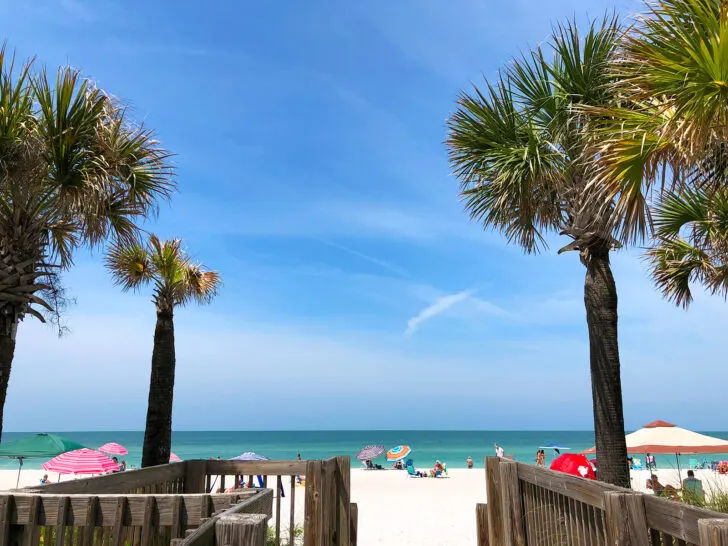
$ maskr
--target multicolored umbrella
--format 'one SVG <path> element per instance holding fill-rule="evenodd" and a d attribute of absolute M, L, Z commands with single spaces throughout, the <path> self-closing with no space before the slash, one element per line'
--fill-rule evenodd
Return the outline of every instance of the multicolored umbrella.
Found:
<path fill-rule="evenodd" d="M 563 454 L 552 462 L 550 466 L 551 470 L 557 471 L 588 479 L 595 480 L 596 476 L 589 460 L 582 454 Z"/>
<path fill-rule="evenodd" d="M 170 453 L 170 457 L 169 462 L 171 463 L 178 462 L 182 462 L 182 461 L 178 456 L 171 452 Z"/>
<path fill-rule="evenodd" d="M 98 449 L 99 452 L 107 454 L 116 455 L 124 455 L 128 454 L 128 450 L 118 443 L 111 442 L 105 444 Z"/>
<path fill-rule="evenodd" d="M 392 448 L 387 452 L 386 457 L 389 462 L 395 462 L 406 458 L 411 452 L 411 448 L 405 445 L 401 445 Z"/>
<path fill-rule="evenodd" d="M 259 455 L 253 452 L 246 452 L 229 460 L 238 461 L 264 461 L 269 460 L 266 456 Z"/>
<path fill-rule="evenodd" d="M 43 469 L 50 472 L 56 472 L 60 474 L 100 474 L 112 471 L 116 471 L 120 470 L 119 466 L 108 457 L 100 452 L 84 448 L 60 454 L 41 465 Z"/>
<path fill-rule="evenodd" d="M 360 461 L 365 461 L 374 459 L 381 456 L 385 451 L 384 445 L 367 445 L 358 452 L 356 459 Z"/>

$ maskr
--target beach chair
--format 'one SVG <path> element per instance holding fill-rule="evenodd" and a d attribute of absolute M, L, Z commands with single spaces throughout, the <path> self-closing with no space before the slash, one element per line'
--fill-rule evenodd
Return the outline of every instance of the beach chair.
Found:
<path fill-rule="evenodd" d="M 688 464 L 688 468 L 693 469 L 698 469 L 699 467 L 698 460 L 696 459 L 690 458 Z"/>
<path fill-rule="evenodd" d="M 413 478 L 416 478 L 425 477 L 422 473 L 415 470 L 414 465 L 412 459 L 407 460 L 406 468 L 409 476 Z"/>
<path fill-rule="evenodd" d="M 632 463 L 632 469 L 635 470 L 642 470 L 642 463 L 640 459 L 638 458 L 633 458 Z"/>

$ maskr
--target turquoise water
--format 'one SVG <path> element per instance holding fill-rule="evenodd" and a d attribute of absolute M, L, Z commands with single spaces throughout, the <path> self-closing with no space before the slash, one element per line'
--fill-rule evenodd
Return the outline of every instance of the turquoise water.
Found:
<path fill-rule="evenodd" d="M 593 433 L 588 431 L 301 431 L 197 432 L 186 431 L 173 433 L 172 451 L 183 459 L 218 457 L 226 459 L 250 450 L 273 459 L 294 459 L 299 452 L 304 459 L 316 459 L 339 455 L 349 455 L 354 458 L 359 449 L 367 444 L 384 444 L 387 449 L 400 444 L 407 444 L 413 449 L 411 457 L 419 464 L 428 465 L 438 459 L 447 464 L 449 468 L 465 468 L 468 455 L 472 457 L 477 467 L 483 467 L 483 458 L 494 454 L 494 443 L 501 445 L 507 453 L 524 462 L 533 463 L 537 446 L 553 443 L 569 446 L 576 452 L 587 449 L 593 445 Z M 129 454 L 122 457 L 130 465 L 140 465 L 143 432 L 60 432 L 58 434 L 95 449 L 107 442 L 119 442 L 129 450 Z M 658 467 L 675 468 L 675 456 L 657 456 Z M 3 442 L 10 441 L 31 433 L 3 433 Z M 0 468 L 17 468 L 17 461 L 0 460 Z M 26 460 L 25 468 L 39 468 L 43 460 Z M 713 436 L 728 439 L 728 432 L 705 432 Z M 728 458 L 728 456 L 708 455 L 709 459 Z M 684 455 L 680 465 L 687 464 L 690 457 Z M 554 453 L 547 453 L 550 460 Z M 353 460 L 353 466 L 360 464 Z M 383 457 L 378 461 L 384 463 Z"/>

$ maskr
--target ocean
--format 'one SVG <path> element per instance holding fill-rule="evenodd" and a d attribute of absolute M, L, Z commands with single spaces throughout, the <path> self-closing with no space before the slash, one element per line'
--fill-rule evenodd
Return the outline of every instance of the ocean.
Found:
<path fill-rule="evenodd" d="M 359 450 L 366 444 L 382 444 L 388 449 L 401 443 L 412 447 L 411 457 L 418 465 L 427 466 L 440 459 L 450 468 L 465 468 L 467 456 L 472 457 L 476 467 L 482 468 L 484 457 L 494 455 L 494 443 L 501 445 L 507 455 L 513 455 L 516 460 L 533 464 L 538 446 L 554 443 L 570 447 L 572 452 L 579 452 L 594 445 L 593 433 L 588 431 L 371 431 L 273 431 L 203 432 L 181 431 L 173 433 L 172 451 L 182 459 L 220 457 L 226 460 L 249 450 L 272 459 L 293 460 L 299 452 L 304 459 L 319 459 L 339 455 L 352 456 L 352 468 L 359 464 L 354 458 Z M 111 432 L 79 432 L 56 432 L 94 450 L 107 442 L 121 443 L 130 453 L 122 457 L 131 467 L 140 465 L 143 435 L 141 431 Z M 657 456 L 658 468 L 676 468 L 675 456 Z M 728 459 L 727 455 L 719 456 L 715 455 L 697 456 L 681 456 L 681 466 L 685 467 L 690 458 L 703 459 Z M 2 435 L 4 443 L 33 433 L 7 432 Z M 17 461 L 0 459 L 0 469 L 17 468 Z M 25 460 L 23 468 L 39 468 L 43 460 Z M 704 432 L 709 435 L 728 439 L 728 432 Z M 549 461 L 553 456 L 553 452 L 547 453 Z M 382 456 L 377 462 L 386 464 Z"/>

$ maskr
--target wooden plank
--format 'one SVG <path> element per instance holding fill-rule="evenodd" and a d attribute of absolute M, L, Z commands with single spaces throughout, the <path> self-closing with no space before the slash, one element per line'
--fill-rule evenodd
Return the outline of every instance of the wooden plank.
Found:
<path fill-rule="evenodd" d="M 324 544 L 338 544 L 335 540 L 335 527 L 336 523 L 335 518 L 336 489 L 335 478 L 337 465 L 335 459 L 328 459 L 323 462 L 322 483 L 322 502 L 323 530 L 323 540 Z"/>
<path fill-rule="evenodd" d="M 653 495 L 644 495 L 644 499 L 647 523 L 650 528 L 665 532 L 680 540 L 695 544 L 700 544 L 698 525 L 699 519 L 722 519 L 723 514 L 657 497 Z"/>
<path fill-rule="evenodd" d="M 476 508 L 477 541 L 477 546 L 489 546 L 488 512 L 487 505 L 484 503 L 477 503 Z"/>
<path fill-rule="evenodd" d="M 38 494 L 31 497 L 25 526 L 23 532 L 23 546 L 35 546 L 38 541 L 38 534 L 40 530 L 38 523 L 38 518 L 41 502 L 41 498 Z"/>
<path fill-rule="evenodd" d="M 9 495 L 4 495 L 0 497 L 0 546 L 9 546 L 10 532 L 10 520 L 12 508 L 12 504 L 14 500 L 13 496 Z"/>
<path fill-rule="evenodd" d="M 321 546 L 324 529 L 323 528 L 322 495 L 323 461 L 306 461 L 306 473 L 305 505 L 304 520 L 304 546 Z"/>
<path fill-rule="evenodd" d="M 530 482 L 536 486 L 544 488 L 598 508 L 603 509 L 603 495 L 606 491 L 631 492 L 630 490 L 620 488 L 607 484 L 577 477 L 521 463 L 517 463 L 519 479 Z"/>
<path fill-rule="evenodd" d="M 358 505 L 355 503 L 350 503 L 350 529 L 349 533 L 350 541 L 350 546 L 357 546 L 358 534 Z"/>
<path fill-rule="evenodd" d="M 500 463 L 500 479 L 503 525 L 503 536 L 504 544 L 516 546 L 526 546 L 526 541 L 523 520 L 524 520 L 517 466 L 515 462 L 508 460 L 502 460 Z"/>
<path fill-rule="evenodd" d="M 281 476 L 277 476 L 276 493 L 276 505 L 275 520 L 276 518 L 275 527 L 275 534 L 276 544 L 280 544 L 281 515 L 281 500 L 282 480 Z"/>
<path fill-rule="evenodd" d="M 643 495 L 636 493 L 611 492 L 605 492 L 604 502 L 605 506 L 605 522 L 608 541 L 610 545 L 629 546 L 649 546 L 645 511 Z"/>
<path fill-rule="evenodd" d="M 88 501 L 85 517 L 84 527 L 82 533 L 81 546 L 93 546 L 94 542 L 94 536 L 99 505 L 99 498 L 94 496 L 89 498 Z"/>
<path fill-rule="evenodd" d="M 492 546 L 504 546 L 503 527 L 502 501 L 500 469 L 500 465 L 501 459 L 496 457 L 487 457 L 485 461 L 487 499 L 489 530 L 489 541 Z"/>
<path fill-rule="evenodd" d="M 226 514 L 218 518 L 215 525 L 215 546 L 265 546 L 267 537 L 267 516 L 260 514 Z"/>
<path fill-rule="evenodd" d="M 121 494 L 133 492 L 137 488 L 166 482 L 175 479 L 183 477 L 185 468 L 182 464 L 170 464 L 140 469 L 114 473 L 96 477 L 67 481 L 22 489 L 25 491 L 46 494 L 65 494 L 72 493 L 81 494 L 85 493 L 90 494 L 113 493 Z"/>
<path fill-rule="evenodd" d="M 112 536 L 111 546 L 124 546 L 124 537 L 121 535 L 124 527 L 126 514 L 128 505 L 128 501 L 126 497 L 119 497 L 117 501 L 117 505 L 114 518 Z"/>
<path fill-rule="evenodd" d="M 290 507 L 289 512 L 290 510 L 289 519 L 290 517 L 288 535 L 289 533 L 289 540 L 294 537 L 295 523 L 295 496 L 296 484 L 297 476 L 290 476 L 290 491 L 289 495 Z"/>
<path fill-rule="evenodd" d="M 724 519 L 700 519 L 698 522 L 698 526 L 700 542 L 700 546 L 728 546 L 728 519 Z"/>
<path fill-rule="evenodd" d="M 307 461 L 235 461 L 211 460 L 206 462 L 206 470 L 207 474 L 218 475 L 226 474 L 231 475 L 239 474 L 272 476 L 281 475 L 299 475 L 304 474 L 307 470 Z"/>
<path fill-rule="evenodd" d="M 198 494 L 205 493 L 205 485 L 207 461 L 201 460 L 184 461 L 184 477 L 183 492 L 186 494 Z"/>
<path fill-rule="evenodd" d="M 55 546 L 64 546 L 65 542 L 66 530 L 70 508 L 70 498 L 66 496 L 65 497 L 61 497 L 58 504 L 56 520 L 56 539 Z"/>
<path fill-rule="evenodd" d="M 345 546 L 350 546 L 350 537 L 349 533 L 351 516 L 350 514 L 351 506 L 351 473 L 350 469 L 351 461 L 349 456 L 340 456 L 336 457 L 337 465 L 337 478 L 336 482 L 338 493 L 338 498 L 337 517 L 338 521 L 337 528 L 337 538 L 338 544 Z"/>
<path fill-rule="evenodd" d="M 184 520 L 184 504 L 180 495 L 175 495 L 172 499 L 172 513 L 171 536 L 172 539 L 183 538 L 185 529 Z"/>
<path fill-rule="evenodd" d="M 142 527 L 141 546 L 153 546 L 153 542 L 155 530 L 155 522 L 156 496 L 151 495 L 146 498 L 143 517 Z"/>

